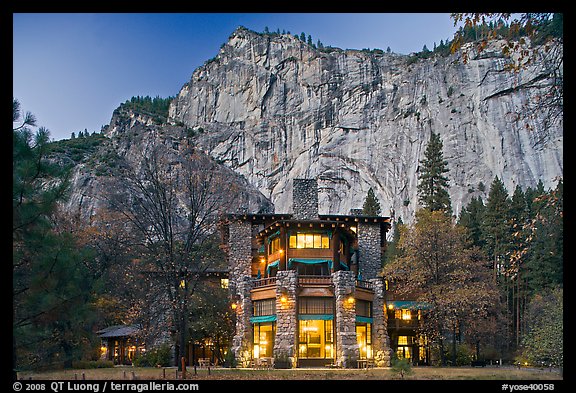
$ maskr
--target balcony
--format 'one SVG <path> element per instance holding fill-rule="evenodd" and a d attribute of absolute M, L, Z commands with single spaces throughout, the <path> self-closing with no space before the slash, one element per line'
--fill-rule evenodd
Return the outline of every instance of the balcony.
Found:
<path fill-rule="evenodd" d="M 276 284 L 276 277 L 266 277 L 268 278 L 263 278 L 254 280 L 254 288 L 258 288 L 271 286 L 275 286 Z"/>
<path fill-rule="evenodd" d="M 388 320 L 388 329 L 393 328 L 397 330 L 404 329 L 417 329 L 419 326 L 419 322 L 417 318 L 413 319 L 406 320 L 393 318 Z"/>
<path fill-rule="evenodd" d="M 332 284 L 331 276 L 309 275 L 302 275 L 298 277 L 298 286 L 331 286 Z"/>
<path fill-rule="evenodd" d="M 373 291 L 374 289 L 374 285 L 372 282 L 360 280 L 356 280 L 356 287 L 359 288 L 368 290 Z"/>

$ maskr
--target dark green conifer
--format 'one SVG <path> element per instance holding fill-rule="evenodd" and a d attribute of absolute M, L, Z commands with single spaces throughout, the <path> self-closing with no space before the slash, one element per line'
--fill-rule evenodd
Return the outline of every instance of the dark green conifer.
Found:
<path fill-rule="evenodd" d="M 432 211 L 443 211 L 448 214 L 452 214 L 451 202 L 448 192 L 448 179 L 444 174 L 448 172 L 447 161 L 444 160 L 442 151 L 443 145 L 439 134 L 431 133 L 431 137 L 424 154 L 424 159 L 420 161 L 418 192 L 419 200 L 424 207 Z"/>
<path fill-rule="evenodd" d="M 378 200 L 372 188 L 369 188 L 368 192 L 364 202 L 362 211 L 363 215 L 374 216 L 379 216 L 381 212 L 381 208 Z"/>

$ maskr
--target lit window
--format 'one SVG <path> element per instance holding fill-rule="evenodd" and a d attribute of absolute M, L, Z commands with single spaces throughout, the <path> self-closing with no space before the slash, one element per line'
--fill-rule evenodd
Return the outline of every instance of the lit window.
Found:
<path fill-rule="evenodd" d="M 271 254 L 275 253 L 280 250 L 280 239 L 281 238 L 277 237 L 270 241 L 269 249 L 269 253 Z"/>
<path fill-rule="evenodd" d="M 330 246 L 329 236 L 325 234 L 315 233 L 298 233 L 295 235 L 291 235 L 289 238 L 289 248 L 296 248 L 300 249 L 304 248 L 319 249 L 328 249 Z"/>
<path fill-rule="evenodd" d="M 408 345 L 408 336 L 398 336 L 398 345 Z"/>
<path fill-rule="evenodd" d="M 311 234 L 308 234 L 304 235 L 304 248 L 314 248 L 314 244 L 313 240 L 314 236 Z"/>
<path fill-rule="evenodd" d="M 221 286 L 221 288 L 226 289 L 230 288 L 229 287 L 229 279 L 225 278 L 224 278 L 220 280 Z"/>
<path fill-rule="evenodd" d="M 411 311 L 409 310 L 402 309 L 402 319 L 405 320 L 411 320 Z"/>

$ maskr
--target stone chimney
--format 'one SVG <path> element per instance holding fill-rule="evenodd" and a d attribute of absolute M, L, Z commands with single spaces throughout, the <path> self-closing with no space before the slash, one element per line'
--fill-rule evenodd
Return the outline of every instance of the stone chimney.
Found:
<path fill-rule="evenodd" d="M 293 218 L 299 220 L 318 220 L 318 185 L 316 179 L 293 179 L 293 192 L 292 196 L 293 210 Z"/>

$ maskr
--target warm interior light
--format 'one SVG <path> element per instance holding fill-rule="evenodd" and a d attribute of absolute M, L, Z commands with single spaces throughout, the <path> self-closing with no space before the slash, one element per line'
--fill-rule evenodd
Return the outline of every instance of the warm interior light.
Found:
<path fill-rule="evenodd" d="M 238 305 L 237 304 L 236 302 L 235 302 L 231 304 L 231 308 L 234 310 L 236 309 Z"/>
<path fill-rule="evenodd" d="M 388 307 L 391 311 L 394 307 L 393 304 L 389 304 L 391 305 L 388 305 Z"/>
<path fill-rule="evenodd" d="M 351 304 L 354 303 L 355 300 L 353 296 L 349 296 L 347 300 L 349 301 L 347 302 Z"/>

